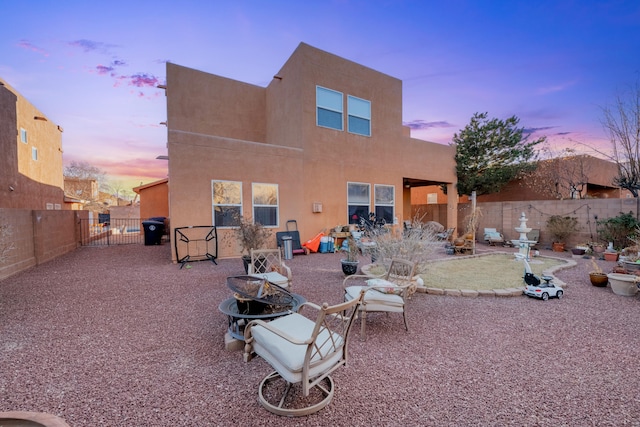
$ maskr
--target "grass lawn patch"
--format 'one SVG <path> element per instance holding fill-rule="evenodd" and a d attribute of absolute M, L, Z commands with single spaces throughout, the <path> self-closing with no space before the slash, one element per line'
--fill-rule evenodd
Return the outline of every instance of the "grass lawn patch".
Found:
<path fill-rule="evenodd" d="M 430 288 L 484 290 L 513 288 L 523 286 L 524 262 L 515 260 L 514 254 L 492 254 L 483 256 L 432 261 L 428 264 L 426 273 L 420 275 L 424 282 L 425 286 Z M 529 263 L 534 274 L 541 276 L 542 272 L 559 265 L 566 264 L 564 260 L 544 257 L 536 257 Z"/>

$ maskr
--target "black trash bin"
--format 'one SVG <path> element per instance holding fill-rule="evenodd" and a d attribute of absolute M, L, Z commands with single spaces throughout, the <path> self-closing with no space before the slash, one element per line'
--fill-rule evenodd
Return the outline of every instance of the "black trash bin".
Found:
<path fill-rule="evenodd" d="M 144 230 L 144 237 L 145 245 L 160 245 L 162 237 L 164 233 L 164 221 L 152 220 L 151 219 L 142 222 Z"/>

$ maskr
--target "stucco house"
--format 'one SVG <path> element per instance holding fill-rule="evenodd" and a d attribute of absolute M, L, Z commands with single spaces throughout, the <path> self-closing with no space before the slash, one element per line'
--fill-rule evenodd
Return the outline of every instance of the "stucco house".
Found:
<path fill-rule="evenodd" d="M 225 237 L 233 232 L 234 212 L 253 218 L 276 231 L 283 230 L 288 220 L 296 220 L 303 242 L 323 230 L 354 222 L 371 211 L 393 225 L 411 218 L 411 187 L 445 184 L 454 195 L 456 180 L 453 147 L 412 138 L 409 129 L 402 122 L 402 81 L 398 79 L 306 44 L 302 42 L 265 88 L 174 64 L 168 63 L 166 84 L 169 175 L 169 213 L 172 227 L 215 225 L 219 231 L 219 257 L 239 256 L 239 249 L 233 240 Z M 457 222 L 457 197 L 450 197 L 437 220 L 446 226 Z"/>
<path fill-rule="evenodd" d="M 536 170 L 530 173 L 526 177 L 514 179 L 505 186 L 500 192 L 478 196 L 477 201 L 481 203 L 486 202 L 499 202 L 545 200 L 628 198 L 632 197 L 630 192 L 615 186 L 613 182 L 618 173 L 618 168 L 614 162 L 588 155 L 575 155 L 543 160 L 539 161 Z M 416 188 L 412 193 L 412 203 L 414 210 L 428 215 L 434 206 L 445 201 L 447 197 L 438 186 Z M 459 203 L 469 203 L 468 196 L 460 196 Z"/>
<path fill-rule="evenodd" d="M 12 208 L 46 210 L 57 210 L 71 208 L 65 206 L 63 186 L 62 128 L 49 120 L 46 116 L 6 82 L 0 78 L 0 149 L 2 153 L 0 157 L 0 208 Z"/>

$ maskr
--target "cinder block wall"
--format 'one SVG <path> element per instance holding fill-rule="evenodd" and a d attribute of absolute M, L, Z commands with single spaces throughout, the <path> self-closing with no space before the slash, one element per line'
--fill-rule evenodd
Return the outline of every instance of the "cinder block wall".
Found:
<path fill-rule="evenodd" d="M 14 247 L 8 254 L 7 260 L 0 264 L 0 280 L 39 264 L 46 262 L 66 253 L 74 250 L 78 247 L 80 238 L 79 229 L 79 217 L 87 212 L 81 211 L 59 210 L 0 209 L 0 223 L 11 225 L 11 234 L 0 244 L 11 243 Z"/>
<path fill-rule="evenodd" d="M 477 205 L 481 212 L 480 224 L 478 228 L 478 240 L 482 239 L 481 233 L 485 227 L 495 228 L 504 234 L 505 239 L 517 239 L 520 234 L 514 230 L 520 225 L 520 216 L 524 211 L 528 227 L 540 230 L 540 242 L 543 247 L 551 246 L 552 236 L 546 231 L 546 223 L 548 218 L 553 215 L 558 215 L 576 217 L 581 230 L 567 239 L 567 248 L 597 240 L 596 219 L 604 219 L 617 216 L 622 212 L 636 214 L 636 200 L 632 198 L 622 198 L 619 199 L 550 200 L 525 202 L 501 202 L 479 203 Z M 458 223 L 459 234 L 466 230 L 466 218 L 470 210 L 470 204 L 459 204 Z"/>

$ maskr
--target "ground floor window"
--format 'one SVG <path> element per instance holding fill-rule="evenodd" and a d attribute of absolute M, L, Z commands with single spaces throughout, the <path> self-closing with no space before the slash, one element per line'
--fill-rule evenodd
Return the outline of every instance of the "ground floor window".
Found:
<path fill-rule="evenodd" d="M 218 227 L 225 227 L 238 226 L 240 218 L 242 214 L 242 182 L 213 180 L 212 185 L 213 217 L 213 224 Z"/>
<path fill-rule="evenodd" d="M 279 222 L 278 223 L 279 197 L 277 184 L 253 183 L 252 186 L 253 213 L 255 223 L 259 223 L 265 226 L 270 226 L 277 227 Z"/>
<path fill-rule="evenodd" d="M 376 220 L 381 222 L 382 218 L 388 224 L 392 224 L 394 221 L 395 197 L 395 187 L 391 185 L 384 185 L 376 184 L 374 187 L 375 215 Z"/>
<path fill-rule="evenodd" d="M 370 205 L 370 184 L 362 183 L 347 183 L 348 189 L 347 195 L 348 213 L 349 216 L 348 223 L 353 224 L 359 224 L 361 218 L 369 219 Z"/>

